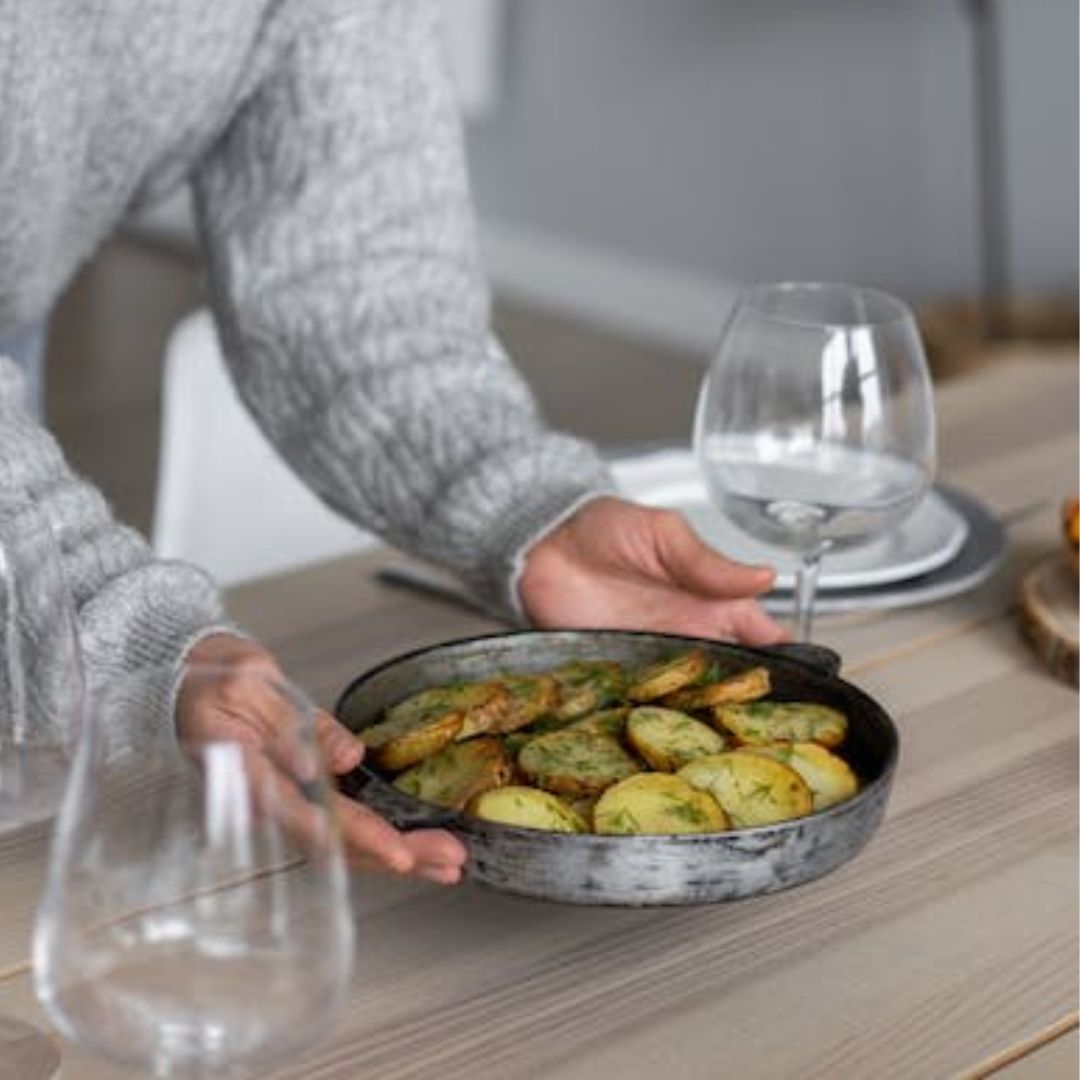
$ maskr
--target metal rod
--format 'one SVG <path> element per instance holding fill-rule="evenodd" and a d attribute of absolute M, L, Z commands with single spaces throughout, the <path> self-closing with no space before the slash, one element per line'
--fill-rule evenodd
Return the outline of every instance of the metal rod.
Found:
<path fill-rule="evenodd" d="M 976 157 L 976 194 L 978 221 L 980 288 L 980 329 L 986 340 L 1008 337 L 1010 316 L 1008 302 L 1009 286 L 1008 214 L 1002 96 L 1001 33 L 996 0 L 965 0 L 972 27 Z"/>

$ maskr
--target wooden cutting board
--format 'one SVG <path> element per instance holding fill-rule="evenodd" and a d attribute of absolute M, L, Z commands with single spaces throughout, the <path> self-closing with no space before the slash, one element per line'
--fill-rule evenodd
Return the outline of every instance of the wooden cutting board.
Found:
<path fill-rule="evenodd" d="M 1020 590 L 1020 625 L 1024 635 L 1053 674 L 1073 686 L 1078 686 L 1078 656 L 1080 652 L 1080 596 L 1077 579 L 1062 554 L 1056 554 L 1037 563 L 1023 578 Z"/>

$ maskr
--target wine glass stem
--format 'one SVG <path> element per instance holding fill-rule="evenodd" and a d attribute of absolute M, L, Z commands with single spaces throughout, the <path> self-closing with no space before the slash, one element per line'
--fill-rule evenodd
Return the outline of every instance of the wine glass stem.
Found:
<path fill-rule="evenodd" d="M 809 642 L 811 637 L 813 610 L 816 593 L 822 552 L 819 548 L 804 555 L 796 577 L 796 639 L 803 642 Z"/>

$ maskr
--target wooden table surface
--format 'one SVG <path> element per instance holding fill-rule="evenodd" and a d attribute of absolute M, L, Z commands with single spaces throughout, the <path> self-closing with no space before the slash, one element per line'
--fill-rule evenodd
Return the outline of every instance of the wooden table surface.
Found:
<path fill-rule="evenodd" d="M 844 655 L 844 675 L 885 704 L 902 732 L 901 761 L 884 823 L 863 853 L 830 875 L 790 891 L 734 904 L 646 910 L 561 906 L 505 896 L 468 884 L 451 889 L 369 876 L 353 877 L 357 948 L 352 996 L 330 1037 L 272 1075 L 277 1079 L 556 1077 L 563 1080 L 686 1078 L 914 1078 L 995 1075 L 1020 1080 L 1077 1075 L 1077 695 L 1045 671 L 1017 633 L 1014 605 L 1019 574 L 1058 545 L 1058 504 L 1077 485 L 1077 364 L 1024 356 L 945 384 L 939 390 L 942 478 L 978 496 L 1008 523 L 1009 556 L 1001 571 L 977 590 L 940 603 L 895 612 L 821 617 L 815 636 Z M 408 648 L 497 628 L 488 618 L 373 580 L 373 570 L 398 556 L 379 551 L 245 586 L 231 596 L 235 616 L 279 652 L 291 673 L 327 705 L 355 674 Z M 46 834 L 40 827 L 0 838 L 0 1013 L 46 1023 L 32 995 L 27 960 L 30 928 L 43 873 Z M 97 1080 L 130 1076 L 66 1044 L 64 1077 Z"/>

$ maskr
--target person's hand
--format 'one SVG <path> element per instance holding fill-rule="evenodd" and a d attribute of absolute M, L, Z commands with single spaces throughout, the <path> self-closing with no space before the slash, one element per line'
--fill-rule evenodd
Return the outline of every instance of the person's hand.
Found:
<path fill-rule="evenodd" d="M 182 682 L 177 704 L 177 729 L 182 741 L 198 745 L 224 739 L 241 741 L 261 750 L 273 744 L 273 731 L 269 731 L 266 710 L 244 698 L 250 684 L 243 676 L 259 675 L 271 680 L 284 678 L 274 657 L 257 643 L 225 633 L 208 636 L 197 643 L 188 654 L 187 663 L 222 665 L 239 672 L 231 691 L 228 682 L 191 679 Z M 416 875 L 443 885 L 459 882 L 466 853 L 460 841 L 447 831 L 430 829 L 401 833 L 373 811 L 337 791 L 333 797 L 349 863 L 358 868 Z M 353 770 L 362 759 L 363 748 L 354 736 L 332 716 L 320 710 L 315 717 L 316 733 L 330 774 L 341 775 Z"/>
<path fill-rule="evenodd" d="M 682 516 L 672 511 L 648 508 L 613 497 L 601 497 L 588 502 L 528 551 L 519 585 L 520 597 L 529 620 L 540 627 L 656 630 L 702 637 L 730 639 L 754 646 L 789 640 L 791 634 L 766 614 L 755 598 L 771 588 L 776 571 L 733 562 L 702 543 Z"/>

